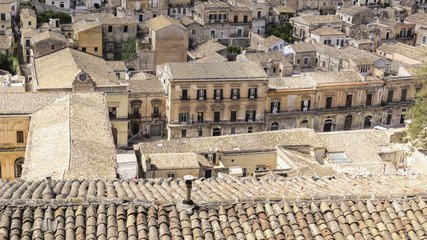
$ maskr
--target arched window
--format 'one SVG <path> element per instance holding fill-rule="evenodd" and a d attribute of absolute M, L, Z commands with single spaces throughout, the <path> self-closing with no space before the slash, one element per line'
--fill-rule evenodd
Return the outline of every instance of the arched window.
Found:
<path fill-rule="evenodd" d="M 302 121 L 301 124 L 301 128 L 308 128 L 309 121 L 306 119 Z"/>
<path fill-rule="evenodd" d="M 273 122 L 271 125 L 270 129 L 272 130 L 270 131 L 278 130 L 279 128 L 279 124 L 277 122 Z"/>
<path fill-rule="evenodd" d="M 324 122 L 324 130 L 322 131 L 327 132 L 328 132 L 332 131 L 332 127 L 333 123 L 332 119 L 326 119 Z"/>
<path fill-rule="evenodd" d="M 366 128 L 370 128 L 371 127 L 372 117 L 373 116 L 366 116 L 364 122 L 364 126 L 365 130 Z"/>
<path fill-rule="evenodd" d="M 16 159 L 14 163 L 14 170 L 15 176 L 16 178 L 20 178 L 22 173 L 22 166 L 24 162 L 24 158 L 22 157 L 20 157 Z"/>

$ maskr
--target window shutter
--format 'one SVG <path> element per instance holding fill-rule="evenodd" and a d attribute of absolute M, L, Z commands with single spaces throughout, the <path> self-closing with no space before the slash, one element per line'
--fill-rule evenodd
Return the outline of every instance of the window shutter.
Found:
<path fill-rule="evenodd" d="M 271 102 L 270 111 L 271 114 L 273 112 L 274 102 Z"/>
<path fill-rule="evenodd" d="M 255 88 L 255 91 L 254 98 L 257 98 L 257 88 Z"/>
<path fill-rule="evenodd" d="M 245 121 L 248 121 L 249 114 L 247 110 L 246 113 Z"/>
<path fill-rule="evenodd" d="M 280 102 L 278 102 L 277 107 L 277 112 L 280 112 Z"/>
<path fill-rule="evenodd" d="M 240 99 L 240 89 L 238 89 L 237 92 L 237 99 Z"/>
<path fill-rule="evenodd" d="M 256 111 L 253 111 L 253 116 L 252 120 L 255 121 L 256 119 Z"/>
<path fill-rule="evenodd" d="M 221 89 L 220 94 L 220 99 L 223 99 L 223 89 Z"/>
<path fill-rule="evenodd" d="M 200 90 L 197 90 L 197 100 L 199 100 L 200 96 Z"/>
<path fill-rule="evenodd" d="M 248 98 L 250 98 L 250 89 L 252 88 L 249 88 L 248 91 Z"/>

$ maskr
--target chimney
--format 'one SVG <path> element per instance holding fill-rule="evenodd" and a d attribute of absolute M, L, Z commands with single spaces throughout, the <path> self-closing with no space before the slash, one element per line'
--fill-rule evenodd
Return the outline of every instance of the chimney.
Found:
<path fill-rule="evenodd" d="M 186 189 L 186 198 L 184 202 L 184 204 L 192 205 L 193 204 L 193 200 L 192 202 L 191 198 L 192 184 L 195 177 L 191 175 L 185 175 L 184 178 Z"/>

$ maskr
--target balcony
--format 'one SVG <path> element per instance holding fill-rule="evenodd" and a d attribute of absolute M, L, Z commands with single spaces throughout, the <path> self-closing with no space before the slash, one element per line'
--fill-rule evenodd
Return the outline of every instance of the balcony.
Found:
<path fill-rule="evenodd" d="M 157 118 L 161 116 L 161 113 L 152 113 L 151 116 L 153 118 Z"/>
<path fill-rule="evenodd" d="M 132 120 L 139 120 L 141 118 L 141 114 L 139 113 L 136 113 L 132 114 L 128 114 L 128 118 Z"/>
<path fill-rule="evenodd" d="M 216 122 L 212 120 L 210 121 L 203 121 L 203 123 L 197 123 L 196 121 L 192 122 L 192 121 L 187 122 L 175 123 L 168 123 L 168 125 L 172 127 L 175 126 L 196 126 L 194 127 L 203 126 L 222 125 L 232 125 L 251 124 L 264 124 L 264 120 L 246 121 L 244 119 L 240 119 L 238 120 L 233 122 L 229 120 L 223 120 Z"/>

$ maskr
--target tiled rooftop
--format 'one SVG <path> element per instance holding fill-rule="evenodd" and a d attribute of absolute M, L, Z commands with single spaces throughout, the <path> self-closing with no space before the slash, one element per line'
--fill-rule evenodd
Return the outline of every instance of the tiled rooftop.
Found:
<path fill-rule="evenodd" d="M 341 13 L 349 15 L 355 15 L 359 13 L 361 13 L 365 11 L 369 10 L 369 8 L 365 6 L 353 6 L 349 8 L 342 8 L 337 11 L 337 13 Z"/>
<path fill-rule="evenodd" d="M 188 80 L 219 79 L 246 79 L 250 78 L 255 79 L 266 78 L 267 76 L 264 70 L 259 63 L 253 62 L 215 62 L 203 63 L 197 62 L 199 63 L 168 63 L 160 66 L 163 68 L 169 69 L 173 80 Z"/>
<path fill-rule="evenodd" d="M 183 29 L 186 29 L 183 25 L 176 20 L 170 17 L 161 15 L 159 16 L 151 19 L 146 22 L 148 26 L 154 30 L 155 31 L 157 31 L 170 26 L 175 26 L 179 27 Z"/>
<path fill-rule="evenodd" d="M 38 86 L 42 89 L 57 88 L 71 88 L 76 76 L 81 70 L 83 68 L 88 74 L 98 87 L 103 86 L 116 86 L 120 84 L 117 77 L 112 71 L 112 68 L 105 60 L 100 57 L 69 48 L 64 48 L 64 49 L 57 51 L 35 59 L 35 67 Z"/>
<path fill-rule="evenodd" d="M 40 33 L 36 35 L 32 36 L 32 39 L 34 43 L 47 39 L 52 39 L 57 41 L 61 41 L 65 43 L 66 39 L 65 38 L 61 33 L 50 31 L 46 31 L 41 33 Z"/>
<path fill-rule="evenodd" d="M 320 36 L 324 36 L 341 35 L 345 35 L 345 33 L 338 31 L 328 27 L 323 26 L 323 27 L 318 28 L 310 32 L 313 34 L 315 34 Z"/>
<path fill-rule="evenodd" d="M 49 105 L 39 110 L 31 115 L 30 127 L 28 136 L 25 159 L 22 176 L 23 179 L 39 179 L 49 174 L 56 179 L 75 179 L 79 178 L 90 179 L 98 178 L 107 179 L 114 179 L 116 166 L 116 153 L 107 112 L 105 96 L 101 93 L 75 93 L 68 94 Z"/>
<path fill-rule="evenodd" d="M 259 179 L 243 178 L 225 178 L 201 179 L 195 180 L 193 184 L 192 199 L 197 205 L 212 205 L 224 203 L 277 201 L 289 201 L 300 200 L 309 201 L 328 200 L 387 199 L 391 200 L 405 197 L 426 196 L 427 192 L 425 185 L 427 176 L 421 175 L 407 176 L 391 175 L 377 177 L 348 177 L 344 176 L 338 177 L 289 178 L 277 177 L 273 178 L 265 177 Z M 24 206 L 29 205 L 74 205 L 88 203 L 128 203 L 133 202 L 139 205 L 147 205 L 154 204 L 158 205 L 175 204 L 185 199 L 185 184 L 183 179 L 166 179 L 114 180 L 109 181 L 99 180 L 52 180 L 52 185 L 47 185 L 46 181 L 16 181 L 0 183 L 0 205 Z"/>
<path fill-rule="evenodd" d="M 293 20 L 296 22 L 302 23 L 310 25 L 322 24 L 333 23 L 340 23 L 339 17 L 336 15 L 314 15 L 310 16 L 300 16 L 292 18 L 290 19 Z"/>
<path fill-rule="evenodd" d="M 271 47 L 283 41 L 284 41 L 284 40 L 273 35 L 270 36 L 263 40 L 263 41 L 259 44 L 267 47 Z"/>
<path fill-rule="evenodd" d="M 65 93 L 53 92 L 25 92 L 21 93 L 0 93 L 0 101 L 1 105 L 0 110 L 0 114 L 30 114 L 52 103 L 57 99 L 65 95 Z"/>

